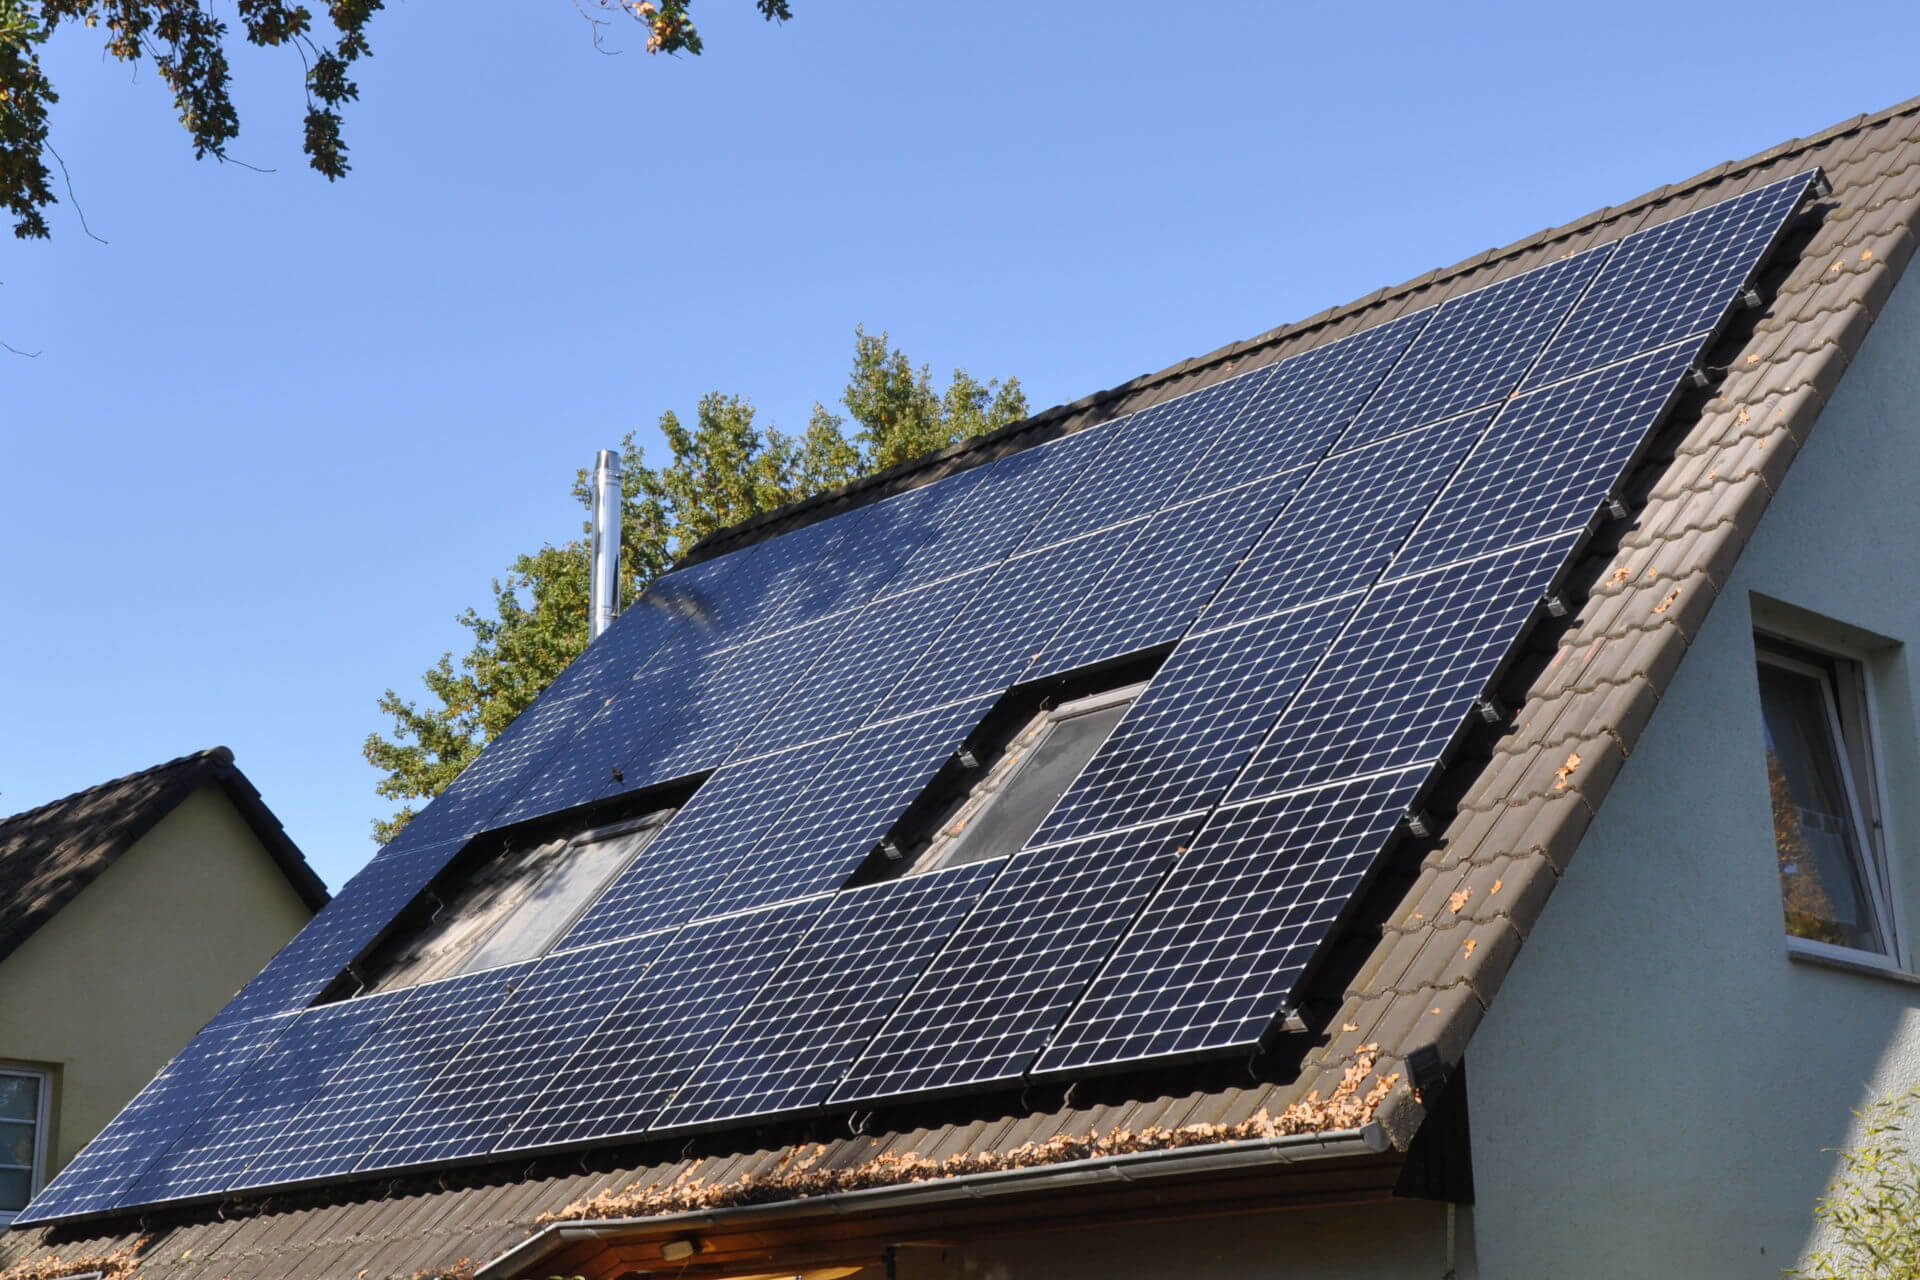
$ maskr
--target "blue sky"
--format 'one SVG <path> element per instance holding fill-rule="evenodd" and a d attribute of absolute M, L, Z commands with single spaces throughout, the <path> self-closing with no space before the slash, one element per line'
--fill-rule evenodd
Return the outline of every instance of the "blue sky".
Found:
<path fill-rule="evenodd" d="M 1001 6 L 797 0 L 792 24 L 765 28 L 745 0 L 700 0 L 706 57 L 650 60 L 618 25 L 603 56 L 571 3 L 481 0 L 458 7 L 400 3 L 378 17 L 348 131 L 355 173 L 331 186 L 302 167 L 296 66 L 277 54 L 237 59 L 244 132 L 233 154 L 272 173 L 194 162 L 157 78 L 102 59 L 94 32 L 64 32 L 50 61 L 61 94 L 54 135 L 98 244 L 63 206 L 53 242 L 0 247 L 0 338 L 40 357 L 0 357 L 0 540 L 9 605 L 0 624 L 0 813 L 201 747 L 224 742 L 331 885 L 372 855 L 367 821 L 388 809 L 360 752 L 382 688 L 417 689 L 418 672 L 465 637 L 453 619 L 518 552 L 577 533 L 569 479 L 595 450 L 716 388 L 751 396 L 768 420 L 793 428 L 842 385 L 855 324 L 886 330 L 918 360 L 1023 380 L 1036 407 L 1075 398 L 1919 91 L 1920 11 L 1829 3 L 1811 33 L 1803 6 L 1368 6 L 1090 2 Z"/>

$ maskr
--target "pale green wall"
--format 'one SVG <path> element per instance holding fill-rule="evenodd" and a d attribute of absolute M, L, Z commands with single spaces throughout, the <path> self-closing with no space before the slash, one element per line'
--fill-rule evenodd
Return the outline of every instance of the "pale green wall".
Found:
<path fill-rule="evenodd" d="M 310 917 L 303 903 L 218 786 L 207 786 L 188 798 L 0 964 L 0 1058 L 55 1065 L 60 1071 L 49 1175 L 58 1171 Z"/>
<path fill-rule="evenodd" d="M 1903 644 L 1881 647 L 1871 663 L 1886 750 L 1892 847 L 1908 941 L 1920 943 L 1920 737 L 1912 697 L 1920 615 L 1920 282 L 1900 286 L 1783 485 L 1468 1050 L 1479 1260 L 1487 1276 L 1777 1277 L 1808 1248 L 1814 1206 L 1852 1129 L 1851 1109 L 1920 1081 L 1920 986 L 1789 960 L 1783 932 L 1752 645 L 1756 596 L 1786 602 Z"/>

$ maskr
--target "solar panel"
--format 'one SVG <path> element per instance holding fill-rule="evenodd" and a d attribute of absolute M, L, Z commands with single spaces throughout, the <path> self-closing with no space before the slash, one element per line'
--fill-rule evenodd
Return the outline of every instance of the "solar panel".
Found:
<path fill-rule="evenodd" d="M 769 714 L 759 722 L 740 750 L 741 755 L 756 755 L 852 729 L 868 720 L 888 693 L 935 645 L 936 638 L 990 578 L 990 571 L 979 571 L 873 602 L 860 612 L 832 644 L 813 653 L 804 671 Z"/>
<path fill-rule="evenodd" d="M 598 946 L 550 953 L 451 1059 L 362 1159 L 356 1171 L 365 1172 L 476 1157 L 488 1153 L 616 1004 L 632 988 L 672 938 L 672 929 Z"/>
<path fill-rule="evenodd" d="M 659 1128 L 678 1128 L 811 1108 L 824 1103 L 830 1091 L 1001 869 L 1001 859 L 884 882 L 840 893 L 684 1085 L 658 1121 Z"/>
<path fill-rule="evenodd" d="M 1294 985 L 1369 870 L 1428 772 L 1420 768 L 1216 810 L 1151 900 L 1035 1066 L 1035 1074 L 1079 1071 L 1143 1060 L 1254 1046 L 1287 1007 Z"/>
<path fill-rule="evenodd" d="M 853 735 L 811 782 L 702 908 L 702 915 L 720 914 L 835 888 L 844 882 L 967 738 L 996 700 L 985 696 L 865 728 Z"/>
<path fill-rule="evenodd" d="M 835 527 L 836 539 L 827 554 L 768 615 L 762 632 L 780 630 L 862 605 L 882 590 L 914 554 L 940 536 L 943 522 L 986 471 L 978 467 L 837 516 L 822 524 Z"/>
<path fill-rule="evenodd" d="M 1501 401 L 1515 389 L 1614 248 L 1610 243 L 1445 301 L 1341 442 L 1341 449 L 1357 447 L 1407 429 L 1437 421 Z"/>
<path fill-rule="evenodd" d="M 887 585 L 892 593 L 998 562 L 1017 546 L 1039 518 L 1116 437 L 1110 425 L 1086 429 L 1042 445 L 1026 448 L 983 465 L 985 472 L 943 525 L 943 536 L 914 555 Z"/>
<path fill-rule="evenodd" d="M 1434 315 L 1429 308 L 1368 329 L 1283 361 L 1178 487 L 1180 497 L 1191 499 L 1315 462 L 1325 455 Z"/>
<path fill-rule="evenodd" d="M 1785 222 L 1810 192 L 1816 173 L 1807 171 L 1632 235 L 1623 242 L 1526 381 L 1534 387 L 1687 337 L 1707 334 L 1717 326 L 1770 249 L 1783 234 Z"/>
<path fill-rule="evenodd" d="M 660 834 L 587 911 L 562 941 L 567 948 L 583 947 L 680 924 L 696 916 L 722 882 L 762 840 L 808 784 L 852 739 L 847 735 L 723 767 L 706 781 Z"/>
<path fill-rule="evenodd" d="M 1475 561 L 1385 583 L 1372 591 L 1354 617 L 1354 625 L 1338 639 L 1234 785 L 1226 802 L 1236 803 L 1372 773 L 1434 764 L 1492 678 L 1505 653 L 1564 565 L 1579 536 L 1571 535 L 1504 551 Z"/>
<path fill-rule="evenodd" d="M 1182 642 L 1032 837 L 1034 845 L 1056 843 L 1103 831 L 1203 810 L 1215 804 L 1362 599 L 1356 594 Z"/>
<path fill-rule="evenodd" d="M 143 1173 L 123 1199 L 126 1204 L 148 1204 L 221 1193 L 238 1184 L 246 1169 L 271 1147 L 330 1076 L 403 1002 L 407 993 L 395 991 L 315 1007 L 301 1012 L 295 1024 L 237 1074 L 215 1103 L 165 1154 Z"/>
<path fill-rule="evenodd" d="M 121 1203 L 128 1186 L 214 1103 L 228 1083 L 294 1023 L 293 1014 L 208 1026 L 183 1048 L 127 1106 L 122 1109 L 12 1221 L 15 1227 L 106 1211 Z"/>
<path fill-rule="evenodd" d="M 1190 818 L 1116 831 L 1016 855 L 833 1092 L 832 1102 L 860 1102 L 1017 1080 L 1041 1050 L 1171 865 L 1200 820 Z"/>
<path fill-rule="evenodd" d="M 1492 419 L 1494 410 L 1484 410 L 1329 458 L 1319 465 L 1208 606 L 1195 629 L 1207 632 L 1372 585 Z"/>
<path fill-rule="evenodd" d="M 314 998 L 350 964 L 465 845 L 464 839 L 420 847 L 408 847 L 405 834 L 370 862 L 247 984 L 214 1021 L 218 1023 L 297 1008 Z"/>
<path fill-rule="evenodd" d="M 808 578 L 834 541 L 835 531 L 823 521 L 794 531 L 788 536 L 766 540 L 664 575 L 650 583 L 642 599 L 689 622 L 704 647 L 724 647 L 745 643 L 764 631 L 775 612 Z"/>
<path fill-rule="evenodd" d="M 1239 375 L 1153 406 L 1110 425 L 1115 441 L 1101 456 L 1097 466 L 1089 467 L 1029 533 L 1021 549 L 1059 543 L 1122 520 L 1150 515 L 1169 501 L 1173 490 L 1265 384 L 1274 370 L 1270 367 Z"/>
<path fill-rule="evenodd" d="M 351 1172 L 402 1112 L 424 1093 L 433 1078 L 535 968 L 535 962 L 524 962 L 409 988 L 404 1001 L 330 1076 L 258 1158 L 233 1182 L 231 1189 L 252 1188 L 340 1176 Z"/>
<path fill-rule="evenodd" d="M 981 693 L 1001 693 L 1029 665 L 1048 638 L 1139 531 L 1138 520 L 1004 561 L 882 704 L 875 716 L 887 717 Z"/>
<path fill-rule="evenodd" d="M 1034 680 L 1180 639 L 1266 526 L 1309 474 L 1305 467 L 1163 510 L 1146 523 L 1122 550 L 1104 576 L 1092 587 L 1018 680 Z"/>
<path fill-rule="evenodd" d="M 646 1132 L 663 1106 L 801 938 L 826 901 L 816 898 L 693 924 L 682 929 L 639 983 L 625 995 L 511 1129 L 496 1151 L 529 1149 Z"/>
<path fill-rule="evenodd" d="M 1697 352 L 1698 342 L 1689 341 L 1511 400 L 1409 538 L 1388 572 L 1404 576 L 1539 538 L 1586 528 L 1679 390 Z"/>

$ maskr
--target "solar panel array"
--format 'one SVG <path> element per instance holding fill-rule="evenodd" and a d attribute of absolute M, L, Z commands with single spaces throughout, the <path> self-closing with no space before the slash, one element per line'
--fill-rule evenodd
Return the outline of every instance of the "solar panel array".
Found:
<path fill-rule="evenodd" d="M 1296 987 L 1505 663 L 1816 177 L 1800 175 L 1087 429 L 664 576 L 205 1029 L 19 1217 L 23 1223 L 1002 1085 L 1256 1047 L 1289 1009 Z M 478 833 L 711 772 L 692 798 L 545 957 L 401 990 L 313 1004 Z M 1172 652 L 1025 846 L 968 865 L 851 888 L 849 877 L 1012 686 L 1154 649 Z"/>

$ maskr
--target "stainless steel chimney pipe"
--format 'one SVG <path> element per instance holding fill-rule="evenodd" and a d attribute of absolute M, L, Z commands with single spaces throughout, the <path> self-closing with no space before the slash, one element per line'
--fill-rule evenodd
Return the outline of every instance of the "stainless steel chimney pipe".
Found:
<path fill-rule="evenodd" d="M 612 450 L 600 450 L 597 454 L 592 481 L 592 526 L 590 568 L 590 639 L 597 639 L 611 624 L 618 612 L 618 579 L 621 539 L 621 465 L 618 453 Z"/>

